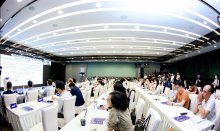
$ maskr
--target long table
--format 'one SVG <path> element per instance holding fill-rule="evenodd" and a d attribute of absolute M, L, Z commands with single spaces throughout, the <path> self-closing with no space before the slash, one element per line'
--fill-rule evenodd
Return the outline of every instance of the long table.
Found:
<path fill-rule="evenodd" d="M 147 112 L 149 108 L 153 108 L 155 110 L 160 114 L 162 121 L 158 129 L 158 131 L 166 131 L 170 128 L 174 129 L 178 131 L 192 131 L 190 130 L 196 131 L 209 130 L 212 128 L 213 124 L 214 123 L 206 119 L 203 119 L 201 122 L 197 123 L 194 121 L 192 121 L 199 117 L 197 116 L 195 116 L 191 111 L 184 108 L 183 107 L 171 106 L 165 104 L 161 104 L 161 102 L 163 102 L 167 101 L 167 99 L 161 96 L 150 95 L 149 93 L 140 87 L 138 85 L 134 84 L 133 87 L 136 91 L 136 99 L 141 98 L 143 98 L 145 102 L 144 115 L 145 118 Z M 181 112 L 186 112 L 190 119 L 186 120 L 182 122 L 179 122 L 174 119 L 174 117 L 179 116 Z"/>
<path fill-rule="evenodd" d="M 75 129 L 73 130 L 80 131 L 89 131 L 93 130 L 100 131 L 106 131 L 107 129 L 107 124 L 109 112 L 105 110 L 99 109 L 97 108 L 101 105 L 106 105 L 106 99 L 110 91 L 107 92 L 103 94 L 97 99 L 96 98 L 96 102 L 93 102 L 89 107 L 88 105 L 87 109 L 85 110 L 76 117 L 63 127 L 60 131 L 69 131 Z M 92 124 L 91 121 L 95 118 L 102 118 L 106 120 L 102 123 L 104 124 Z M 84 118 L 86 110 L 88 111 L 87 112 L 87 114 L 85 118 L 86 120 L 86 124 L 85 126 L 81 126 L 80 119 L 83 118 Z"/>
<path fill-rule="evenodd" d="M 35 101 L 28 102 L 26 103 L 19 104 L 18 103 L 17 108 L 10 109 L 12 108 L 8 107 L 7 108 L 7 112 L 8 120 L 11 124 L 13 128 L 14 131 L 29 131 L 29 127 L 30 128 L 42 121 L 42 115 L 41 110 L 46 107 L 51 105 L 53 103 L 41 102 L 37 102 L 37 100 Z M 23 109 L 23 108 L 28 107 L 33 108 L 33 110 L 28 111 Z M 46 99 L 50 99 L 48 98 L 43 98 Z"/>

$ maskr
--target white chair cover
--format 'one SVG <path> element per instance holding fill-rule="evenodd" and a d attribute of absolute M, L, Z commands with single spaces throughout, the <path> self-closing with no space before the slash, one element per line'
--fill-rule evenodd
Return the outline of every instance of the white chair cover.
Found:
<path fill-rule="evenodd" d="M 197 100 L 197 96 L 199 95 L 196 94 L 189 94 L 189 96 L 191 103 L 190 101 L 190 106 L 189 110 L 193 111 Z"/>
<path fill-rule="evenodd" d="M 86 99 L 84 99 L 87 107 L 88 106 L 90 105 L 91 90 L 91 88 L 90 90 L 86 90 Z"/>
<path fill-rule="evenodd" d="M 42 110 L 42 122 L 29 129 L 29 131 L 58 131 L 58 123 L 57 119 L 58 105 L 57 103 L 56 103 L 52 105 L 43 109 Z"/>
<path fill-rule="evenodd" d="M 216 106 L 215 104 L 216 108 L 216 115 L 215 126 L 214 130 L 219 131 L 220 131 L 220 123 L 219 125 L 220 121 L 220 100 L 217 100 L 216 98 L 215 102 Z"/>
<path fill-rule="evenodd" d="M 56 95 L 55 94 L 55 88 L 49 88 L 48 96 Z"/>
<path fill-rule="evenodd" d="M 216 91 L 216 96 L 220 97 L 220 90 L 218 88 Z"/>
<path fill-rule="evenodd" d="M 63 112 L 64 118 L 58 118 L 58 126 L 61 128 L 65 125 L 75 117 L 75 106 L 76 96 L 71 96 L 73 97 L 67 98 L 64 100 Z"/>
<path fill-rule="evenodd" d="M 9 104 L 16 103 L 17 103 L 17 94 L 13 93 L 15 94 L 5 94 L 3 95 L 4 99 L 4 102 L 6 107 L 9 106 L 11 105 Z"/>
<path fill-rule="evenodd" d="M 38 90 L 34 89 L 36 90 L 31 90 L 27 91 L 27 102 L 37 100 L 38 98 Z"/>
<path fill-rule="evenodd" d="M 167 98 L 168 98 L 170 94 L 169 95 L 170 91 L 170 88 L 166 87 L 165 86 L 165 90 L 164 93 Z"/>
<path fill-rule="evenodd" d="M 129 106 L 129 110 L 132 111 L 135 107 L 135 99 L 134 101 L 135 97 L 134 99 L 135 95 L 135 91 L 133 91 L 135 90 L 131 91 L 130 96 Z"/>
<path fill-rule="evenodd" d="M 142 118 L 142 116 L 144 109 L 145 103 L 143 99 L 141 97 L 140 99 L 139 97 L 138 102 L 135 109 L 136 120 L 137 122 L 137 120 Z"/>
<path fill-rule="evenodd" d="M 56 102 L 54 105 L 53 103 L 53 105 L 43 109 L 42 111 L 43 123 L 43 127 L 44 131 L 58 131 L 58 123 L 57 119 L 58 105 Z"/>
<path fill-rule="evenodd" d="M 82 95 L 84 100 L 86 101 L 86 90 L 81 90 Z"/>
<path fill-rule="evenodd" d="M 98 97 L 100 89 L 100 86 L 98 86 L 94 88 L 94 99 L 95 101 Z"/>
<path fill-rule="evenodd" d="M 146 131 L 157 131 L 159 126 L 160 126 L 161 120 L 161 118 L 158 112 L 157 113 L 154 109 L 150 108 L 149 109 L 147 113 L 146 118 L 151 114 L 150 120 L 148 125 L 146 129 L 148 130 Z"/>

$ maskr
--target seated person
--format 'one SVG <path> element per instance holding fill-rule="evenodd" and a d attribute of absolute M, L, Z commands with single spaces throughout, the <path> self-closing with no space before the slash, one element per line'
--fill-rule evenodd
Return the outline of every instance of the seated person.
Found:
<path fill-rule="evenodd" d="M 183 86 L 183 83 L 182 82 L 178 82 L 176 86 L 177 90 L 177 93 L 175 97 L 170 99 L 170 101 L 168 101 L 168 105 L 177 106 L 182 106 L 187 109 L 189 109 L 189 101 L 190 101 L 188 92 L 186 92 Z M 173 102 L 175 101 L 177 100 L 177 102 Z"/>
<path fill-rule="evenodd" d="M 198 94 L 198 92 L 199 92 L 197 87 L 196 86 L 192 81 L 189 85 L 189 89 L 188 90 L 190 94 Z"/>
<path fill-rule="evenodd" d="M 57 99 L 58 103 L 58 107 L 59 105 L 58 110 L 58 118 L 64 118 L 63 113 L 63 109 L 64 99 L 73 96 L 70 94 L 71 93 L 65 90 L 65 86 L 63 82 L 57 82 L 56 85 L 56 89 L 60 95 L 61 96 L 52 96 L 52 99 Z"/>
<path fill-rule="evenodd" d="M 12 94 L 16 92 L 12 91 L 12 83 L 11 82 L 7 82 L 6 87 L 7 85 L 7 91 L 3 92 L 3 96 L 5 94 Z"/>
<path fill-rule="evenodd" d="M 48 79 L 47 84 L 49 86 L 45 87 L 43 94 L 42 92 L 43 97 L 45 97 L 49 96 L 49 92 L 50 88 L 55 88 L 52 86 L 52 82 L 53 83 L 51 79 Z"/>
<path fill-rule="evenodd" d="M 111 108 L 108 119 L 108 131 L 114 131 L 112 130 L 119 131 L 134 131 L 131 119 L 129 110 L 128 109 L 128 103 L 127 98 L 125 94 L 118 91 L 113 91 L 115 92 L 110 93 L 108 98 L 107 99 L 108 108 L 109 107 Z"/>
<path fill-rule="evenodd" d="M 116 81 L 116 82 L 113 87 L 114 89 L 114 91 L 119 91 L 125 94 L 126 96 L 126 88 L 122 86 L 124 85 L 120 82 L 120 81 Z"/>
<path fill-rule="evenodd" d="M 71 92 L 72 96 L 76 95 L 76 99 L 75 106 L 82 106 L 85 102 L 82 94 L 80 89 L 77 87 L 76 87 L 74 83 L 70 83 L 69 85 L 71 89 L 70 94 Z"/>
<path fill-rule="evenodd" d="M 212 89 L 210 85 L 206 85 L 205 87 L 204 85 L 203 91 L 199 93 L 199 96 L 198 94 L 196 105 L 193 112 L 194 114 L 198 113 L 201 117 L 201 118 L 211 120 L 209 121 L 215 122 L 216 116 L 215 98 L 214 97 L 212 94 Z"/>
<path fill-rule="evenodd" d="M 158 83 L 156 90 L 151 94 L 155 95 L 162 94 L 164 93 L 164 89 L 163 82 L 161 81 L 159 81 L 159 85 Z"/>

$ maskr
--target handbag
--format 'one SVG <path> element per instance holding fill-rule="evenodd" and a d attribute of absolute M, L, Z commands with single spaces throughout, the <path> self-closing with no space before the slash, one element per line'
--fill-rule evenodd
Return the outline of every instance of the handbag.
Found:
<path fill-rule="evenodd" d="M 132 124 L 135 125 L 136 117 L 135 110 L 134 108 L 131 112 L 131 116 Z"/>
<path fill-rule="evenodd" d="M 148 131 L 146 129 L 148 126 L 151 116 L 151 114 L 149 115 L 148 116 L 143 122 L 141 119 L 138 119 L 135 125 L 134 131 Z"/>

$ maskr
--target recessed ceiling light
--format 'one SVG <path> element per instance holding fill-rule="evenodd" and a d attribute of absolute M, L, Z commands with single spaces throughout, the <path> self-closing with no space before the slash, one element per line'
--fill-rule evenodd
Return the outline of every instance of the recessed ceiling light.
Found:
<path fill-rule="evenodd" d="M 114 46 L 111 46 L 111 48 L 114 48 Z"/>
<path fill-rule="evenodd" d="M 55 31 L 53 34 L 54 36 L 58 34 L 56 33 Z"/>
<path fill-rule="evenodd" d="M 57 12 L 59 15 L 63 14 L 63 12 L 64 11 L 60 10 Z"/>
<path fill-rule="evenodd" d="M 132 38 L 132 41 L 135 41 L 135 38 Z"/>
<path fill-rule="evenodd" d="M 204 24 L 207 24 L 207 21 L 203 21 Z"/>
<path fill-rule="evenodd" d="M 128 47 L 131 48 L 133 48 L 133 46 Z"/>
<path fill-rule="evenodd" d="M 17 31 L 21 31 L 21 29 L 17 29 Z"/>
<path fill-rule="evenodd" d="M 77 28 L 77 29 L 74 30 L 78 32 L 79 30 L 81 30 Z"/>
<path fill-rule="evenodd" d="M 139 26 L 135 26 L 135 29 L 140 29 L 140 27 Z"/>
<path fill-rule="evenodd" d="M 200 53 L 200 51 L 197 52 Z"/>
<path fill-rule="evenodd" d="M 35 19 L 33 22 L 34 24 L 38 22 L 36 21 Z"/>
<path fill-rule="evenodd" d="M 17 0 L 17 2 L 22 2 L 22 0 Z"/>
<path fill-rule="evenodd" d="M 162 30 L 165 32 L 167 32 L 167 29 Z"/>
<path fill-rule="evenodd" d="M 108 26 L 104 26 L 105 30 L 106 29 L 110 28 Z"/>
<path fill-rule="evenodd" d="M 99 8 L 103 5 L 100 3 L 96 3 L 96 7 Z"/>
<path fill-rule="evenodd" d="M 89 42 L 91 41 L 87 40 L 85 41 Z"/>
<path fill-rule="evenodd" d="M 218 46 L 214 45 L 214 49 L 215 48 Z"/>
<path fill-rule="evenodd" d="M 111 41 L 113 39 L 110 38 L 107 40 Z"/>
<path fill-rule="evenodd" d="M 189 36 L 189 34 L 184 34 L 187 36 Z"/>

